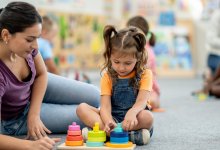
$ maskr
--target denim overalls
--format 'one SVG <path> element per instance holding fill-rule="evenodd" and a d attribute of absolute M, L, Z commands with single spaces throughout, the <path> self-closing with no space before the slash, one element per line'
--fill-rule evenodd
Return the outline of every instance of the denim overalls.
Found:
<path fill-rule="evenodd" d="M 118 122 L 122 122 L 123 121 L 125 116 L 127 112 L 134 104 L 135 103 L 138 91 L 134 89 L 134 87 L 128 83 L 130 79 L 117 79 L 116 83 L 113 86 L 113 92 L 111 97 L 112 113 L 113 118 Z"/>
<path fill-rule="evenodd" d="M 119 123 L 123 121 L 126 114 L 129 109 L 133 106 L 136 101 L 137 96 L 138 92 L 138 90 L 133 87 L 130 83 L 130 79 L 117 79 L 116 83 L 113 86 L 113 91 L 111 99 L 112 113 L 112 115 L 114 119 L 117 123 Z M 150 134 L 150 138 L 152 136 L 153 132 L 153 127 L 149 130 Z M 146 106 L 145 110 L 149 110 L 150 109 Z"/>
<path fill-rule="evenodd" d="M 116 83 L 113 86 L 113 91 L 111 99 L 112 113 L 112 115 L 114 119 L 117 123 L 119 123 L 123 121 L 126 114 L 129 109 L 133 106 L 136 101 L 137 96 L 138 92 L 138 90 L 133 88 L 133 86 L 129 84 L 130 79 L 117 79 Z M 153 127 L 149 130 L 150 134 L 150 138 L 152 136 L 153 132 Z M 149 110 L 150 109 L 146 106 L 145 110 Z"/>

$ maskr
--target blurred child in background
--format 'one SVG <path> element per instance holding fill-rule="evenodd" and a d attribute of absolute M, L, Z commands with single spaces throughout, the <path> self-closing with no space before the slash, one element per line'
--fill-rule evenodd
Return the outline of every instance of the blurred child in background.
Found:
<path fill-rule="evenodd" d="M 38 40 L 39 51 L 41 54 L 45 63 L 48 72 L 56 74 L 59 74 L 59 71 L 54 61 L 53 54 L 52 46 L 53 40 L 53 39 L 57 33 L 57 27 L 55 23 L 47 16 L 43 16 L 42 19 L 43 19 L 42 28 L 42 32 L 41 36 Z"/>
<path fill-rule="evenodd" d="M 94 127 L 95 122 L 99 122 L 100 128 L 104 130 L 109 134 L 112 129 L 116 126 L 116 123 L 122 123 L 122 128 L 127 131 L 129 131 L 129 140 L 138 145 L 144 145 L 148 143 L 153 131 L 152 127 L 153 121 L 153 116 L 149 109 L 148 102 L 152 88 L 152 71 L 146 68 L 147 57 L 145 49 L 146 40 L 145 36 L 141 30 L 134 27 L 129 27 L 118 31 L 111 25 L 105 27 L 104 32 L 105 49 L 104 56 L 105 62 L 102 71 L 105 71 L 101 79 L 101 105 L 100 110 L 85 103 L 80 104 L 77 109 L 77 116 L 89 127 Z M 81 132 L 85 133 L 86 128 Z"/>
<path fill-rule="evenodd" d="M 210 78 L 204 82 L 204 85 L 201 91 L 205 94 L 212 96 L 214 96 L 218 98 L 220 98 L 220 66 L 219 66 L 216 71 L 214 75 L 212 75 L 214 76 Z"/>
<path fill-rule="evenodd" d="M 127 26 L 131 26 L 136 27 L 142 30 L 146 37 L 147 39 L 148 34 L 150 34 L 150 38 L 149 41 L 146 42 L 146 47 L 145 45 L 146 52 L 148 56 L 147 67 L 151 69 L 153 73 L 153 89 L 151 93 L 151 95 L 149 99 L 150 101 L 150 105 L 152 106 L 152 110 L 155 111 L 160 109 L 158 109 L 160 106 L 160 90 L 156 77 L 156 64 L 155 55 L 152 47 L 154 46 L 156 41 L 155 36 L 152 32 L 149 31 L 149 25 L 146 19 L 141 16 L 136 16 L 134 17 L 129 19 L 127 23 Z"/>
<path fill-rule="evenodd" d="M 208 95 L 212 95 L 218 97 L 220 97 L 220 87 L 218 87 L 220 84 L 220 40 L 220 9 L 219 9 L 212 13 L 212 15 L 209 24 L 209 30 L 207 30 L 207 40 L 206 44 L 208 52 L 207 62 L 208 70 L 206 74 L 205 72 L 204 79 L 203 87 L 202 88 L 194 92 L 192 92 L 193 95 L 197 95 L 204 94 L 208 96 Z"/>

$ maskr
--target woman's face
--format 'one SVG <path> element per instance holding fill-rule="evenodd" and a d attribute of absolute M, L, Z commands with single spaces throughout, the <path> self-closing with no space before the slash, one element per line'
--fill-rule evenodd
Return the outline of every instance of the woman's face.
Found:
<path fill-rule="evenodd" d="M 10 50 L 14 53 L 21 57 L 25 58 L 31 53 L 33 49 L 38 49 L 38 45 L 37 40 L 41 34 L 42 26 L 41 24 L 36 24 L 31 27 L 27 28 L 22 32 L 18 32 L 12 35 L 11 33 L 8 40 L 8 44 L 9 50 Z"/>

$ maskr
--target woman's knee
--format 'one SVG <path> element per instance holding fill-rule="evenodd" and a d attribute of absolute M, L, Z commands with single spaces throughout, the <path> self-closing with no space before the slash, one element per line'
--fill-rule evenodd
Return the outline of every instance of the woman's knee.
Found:
<path fill-rule="evenodd" d="M 84 114 L 84 112 L 88 110 L 89 109 L 89 105 L 86 103 L 82 103 L 78 105 L 76 109 L 76 112 L 77 116 L 80 116 Z"/>

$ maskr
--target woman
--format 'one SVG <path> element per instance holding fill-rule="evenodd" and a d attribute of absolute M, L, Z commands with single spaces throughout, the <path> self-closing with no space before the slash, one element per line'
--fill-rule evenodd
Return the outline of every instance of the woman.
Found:
<path fill-rule="evenodd" d="M 1 114 L 1 133 L 9 135 L 18 135 L 27 134 L 27 137 L 35 140 L 44 138 L 49 133 L 65 133 L 69 124 L 73 121 L 80 123 L 76 115 L 75 110 L 78 104 L 82 102 L 90 103 L 90 104 L 98 108 L 99 96 L 99 90 L 93 86 L 88 84 L 68 79 L 51 74 L 48 74 L 41 56 L 38 52 L 37 38 L 41 36 L 42 22 L 41 17 L 34 6 L 24 2 L 11 2 L 4 8 L 0 10 L 0 92 Z M 1 135 L 0 138 L 0 149 L 7 149 L 8 147 L 2 144 L 3 139 L 7 138 L 11 139 L 11 143 L 16 141 L 9 137 Z"/>

